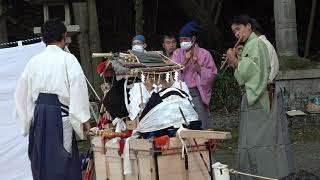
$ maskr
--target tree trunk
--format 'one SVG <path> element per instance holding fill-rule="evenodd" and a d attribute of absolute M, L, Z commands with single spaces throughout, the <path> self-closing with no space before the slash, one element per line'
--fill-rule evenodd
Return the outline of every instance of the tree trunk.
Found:
<path fill-rule="evenodd" d="M 6 20 L 4 16 L 0 16 L 0 44 L 3 43 L 7 42 L 8 41 L 7 34 L 7 27 Z M 0 48 L 2 48 L 1 46 Z"/>
<path fill-rule="evenodd" d="M 311 38 L 313 30 L 314 23 L 314 19 L 316 11 L 316 0 L 312 0 L 312 6 L 310 15 L 309 24 L 306 43 L 304 54 L 304 57 L 308 57 L 309 55 L 309 53 Z"/>
<path fill-rule="evenodd" d="M 7 29 L 6 18 L 4 14 L 4 8 L 0 3 L 0 44 L 3 43 L 7 42 L 8 40 L 7 33 Z M 0 48 L 3 48 L 3 46 L 1 47 L 0 45 Z"/>
<path fill-rule="evenodd" d="M 283 56 L 294 56 L 298 55 L 298 47 L 296 17 L 296 13 L 295 0 L 274 0 L 274 14 L 275 18 L 276 38 L 276 45 L 278 53 L 278 55 Z"/>
<path fill-rule="evenodd" d="M 159 0 L 155 0 L 154 13 L 154 24 L 153 33 L 156 34 L 157 33 L 158 19 L 159 4 Z"/>
<path fill-rule="evenodd" d="M 214 24 L 217 26 L 221 12 L 223 1 L 224 0 L 220 0 L 218 4 L 215 16 L 214 20 Z"/>
<path fill-rule="evenodd" d="M 89 23 L 89 34 L 90 50 L 91 54 L 95 52 L 101 52 L 101 44 L 100 39 L 99 26 L 97 14 L 96 4 L 96 0 L 88 0 L 87 3 L 88 3 Z M 95 70 L 100 61 L 99 59 L 92 59 L 91 57 L 93 71 L 94 87 L 97 92 L 101 92 L 100 90 L 100 86 L 102 82 L 101 79 Z"/>
<path fill-rule="evenodd" d="M 143 34 L 144 19 L 143 14 L 143 0 L 134 0 L 135 14 L 135 28 L 136 34 Z"/>
<path fill-rule="evenodd" d="M 223 47 L 221 47 L 222 37 L 220 31 L 219 31 L 214 23 L 213 13 L 217 6 L 220 0 L 203 0 L 199 1 L 195 0 L 178 0 L 177 2 L 177 6 L 181 8 L 189 18 L 190 19 L 197 21 L 200 25 L 202 29 L 200 36 L 200 40 L 203 42 L 203 46 L 207 48 L 214 48 L 219 50 Z"/>
<path fill-rule="evenodd" d="M 77 35 L 77 39 L 79 47 L 80 60 L 84 73 L 88 79 L 91 84 L 93 84 L 93 76 L 91 58 L 90 46 L 89 42 L 88 23 L 89 25 L 88 18 L 88 14 L 87 3 L 80 2 L 82 3 L 72 3 L 73 9 L 74 14 L 75 24 L 78 24 L 80 26 L 80 30 L 81 32 Z M 93 94 L 91 90 L 88 90 L 91 98 Z"/>

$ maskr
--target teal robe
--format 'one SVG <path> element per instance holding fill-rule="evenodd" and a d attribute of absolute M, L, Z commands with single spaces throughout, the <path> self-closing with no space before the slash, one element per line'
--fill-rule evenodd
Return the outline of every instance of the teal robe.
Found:
<path fill-rule="evenodd" d="M 244 85 L 246 92 L 249 105 L 252 105 L 256 103 L 260 103 L 263 107 L 266 112 L 270 112 L 270 107 L 267 88 L 268 79 L 271 68 L 268 58 L 269 57 L 267 48 L 265 44 L 253 33 L 252 33 L 245 44 L 241 57 L 241 59 L 235 71 L 234 75 L 238 83 L 242 86 Z"/>
<path fill-rule="evenodd" d="M 257 175 L 275 178 L 280 178 L 286 176 L 294 171 L 294 166 L 290 141 L 288 137 L 286 120 L 284 112 L 279 112 L 277 109 L 278 101 L 281 97 L 275 97 L 272 103 L 272 109 L 270 109 L 267 87 L 268 78 L 270 71 L 270 67 L 266 45 L 253 33 L 252 33 L 246 43 L 242 54 L 240 63 L 234 73 L 235 77 L 239 84 L 244 86 L 245 90 L 242 100 L 240 118 L 239 139 L 238 146 L 237 163 L 239 171 Z M 245 176 L 238 176 L 242 179 L 253 179 Z"/>

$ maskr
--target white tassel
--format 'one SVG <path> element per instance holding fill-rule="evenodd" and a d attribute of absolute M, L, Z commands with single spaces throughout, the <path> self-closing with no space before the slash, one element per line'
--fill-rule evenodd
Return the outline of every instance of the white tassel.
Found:
<path fill-rule="evenodd" d="M 145 77 L 143 73 L 141 73 L 141 79 L 142 83 L 145 83 Z"/>
<path fill-rule="evenodd" d="M 178 81 L 178 77 L 179 75 L 178 71 L 175 71 L 174 78 L 175 81 Z"/>
<path fill-rule="evenodd" d="M 168 71 L 166 74 L 166 82 L 169 83 L 170 79 L 170 73 Z"/>

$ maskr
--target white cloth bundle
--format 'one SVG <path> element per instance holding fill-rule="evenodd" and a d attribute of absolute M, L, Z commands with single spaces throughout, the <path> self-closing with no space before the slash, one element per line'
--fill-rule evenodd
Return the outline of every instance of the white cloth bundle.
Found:
<path fill-rule="evenodd" d="M 177 128 L 183 126 L 181 125 L 185 123 L 184 118 L 185 118 L 188 123 L 192 121 L 198 120 L 198 116 L 192 105 L 191 101 L 189 100 L 189 96 L 182 93 L 176 88 L 168 88 L 160 93 L 160 97 L 161 96 L 172 91 L 178 92 L 181 96 L 177 95 L 171 95 L 163 99 L 162 102 L 157 105 L 148 112 L 140 121 L 137 127 L 134 131 L 132 136 L 126 140 L 123 157 L 124 159 L 124 174 L 128 175 L 132 173 L 130 158 L 129 154 L 130 148 L 130 140 L 134 139 L 139 137 L 139 132 L 143 133 L 155 131 L 167 128 L 173 126 Z M 179 109 L 180 107 L 183 111 L 184 117 L 183 117 Z"/>

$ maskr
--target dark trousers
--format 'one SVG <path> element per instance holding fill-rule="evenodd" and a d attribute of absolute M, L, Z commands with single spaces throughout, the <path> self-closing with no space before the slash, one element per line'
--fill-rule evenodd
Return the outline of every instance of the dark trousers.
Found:
<path fill-rule="evenodd" d="M 32 123 L 29 135 L 29 144 L 28 153 L 31 163 L 32 172 L 34 180 L 80 180 L 82 179 L 81 175 L 79 154 L 74 134 L 73 136 L 72 151 L 70 154 L 63 146 L 63 132 L 61 103 L 60 103 L 56 94 L 39 94 L 36 104 L 33 123 Z"/>

